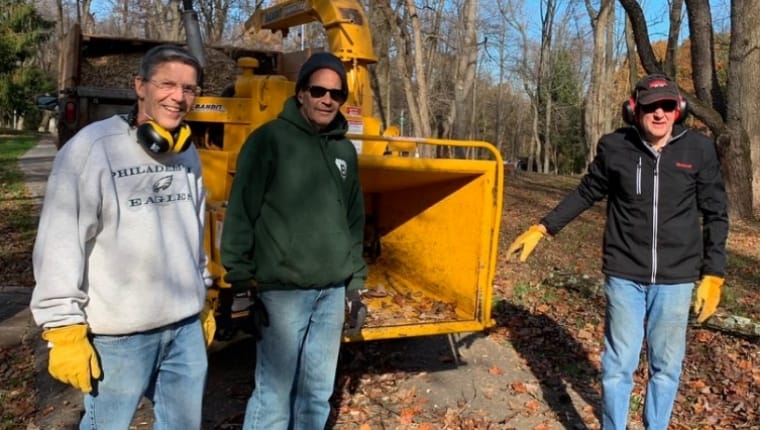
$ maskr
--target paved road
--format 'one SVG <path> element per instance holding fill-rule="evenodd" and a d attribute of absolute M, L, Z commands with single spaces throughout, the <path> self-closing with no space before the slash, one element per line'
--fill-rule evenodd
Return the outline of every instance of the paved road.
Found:
<path fill-rule="evenodd" d="M 30 335 L 34 330 L 28 306 L 31 294 L 31 288 L 5 285 L 0 287 L 0 348 L 16 345 L 26 336 Z M 28 193 L 35 203 L 41 204 L 44 195 L 46 182 L 56 151 L 54 137 L 43 137 L 37 145 L 19 158 L 19 167 L 24 173 Z"/>
<path fill-rule="evenodd" d="M 28 430 L 53 430 L 74 429 L 79 418 L 81 407 L 81 396 L 78 391 L 53 380 L 47 373 L 47 347 L 39 336 L 40 329 L 35 326 L 28 307 L 32 289 L 27 287 L 9 286 L 0 286 L 0 348 L 11 347 L 26 339 L 33 340 L 35 349 L 35 365 L 37 372 L 38 413 Z M 43 136 L 38 144 L 19 158 L 18 165 L 24 174 L 27 191 L 31 199 L 40 207 L 44 197 L 47 180 L 56 152 L 55 144 L 56 138 L 52 136 Z"/>

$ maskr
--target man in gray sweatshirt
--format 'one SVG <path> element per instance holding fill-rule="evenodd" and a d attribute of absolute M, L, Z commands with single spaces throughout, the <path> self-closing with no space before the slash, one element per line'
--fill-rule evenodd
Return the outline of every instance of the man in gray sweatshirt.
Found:
<path fill-rule="evenodd" d="M 199 429 L 207 362 L 203 327 L 199 318 L 210 282 L 203 245 L 205 210 L 205 194 L 198 155 L 190 140 L 190 127 L 182 121 L 200 92 L 201 68 L 197 60 L 183 48 L 163 44 L 146 52 L 134 82 L 138 102 L 130 115 L 119 115 L 85 126 L 58 152 L 49 179 L 33 254 L 36 285 L 30 306 L 36 323 L 44 328 L 43 338 L 49 342 L 49 373 L 55 378 L 83 391 L 85 411 L 80 428 L 127 429 L 143 394 L 153 401 L 157 428 Z"/>

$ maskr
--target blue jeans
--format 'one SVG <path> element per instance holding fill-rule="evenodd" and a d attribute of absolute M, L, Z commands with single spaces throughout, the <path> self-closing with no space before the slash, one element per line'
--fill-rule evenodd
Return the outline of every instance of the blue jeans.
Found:
<path fill-rule="evenodd" d="M 268 310 L 269 326 L 261 328 L 261 337 L 256 347 L 255 387 L 248 401 L 243 426 L 244 430 L 264 429 L 269 430 L 324 430 L 330 411 L 329 400 L 333 392 L 344 318 L 345 286 L 340 284 L 322 289 L 261 291 L 260 298 Z"/>
<path fill-rule="evenodd" d="M 644 406 L 644 424 L 648 430 L 667 429 L 678 387 L 682 364 L 685 353 L 686 333 L 693 283 L 673 284 L 646 284 L 608 276 L 604 284 L 607 303 L 605 326 L 605 346 L 602 358 L 602 388 L 603 394 L 602 428 L 606 430 L 625 430 L 628 416 L 630 396 L 633 386 L 633 374 L 638 366 L 643 339 L 646 334 L 649 377 Z"/>
<path fill-rule="evenodd" d="M 123 336 L 94 335 L 92 342 L 100 361 L 103 377 L 93 385 L 93 391 L 84 397 L 85 413 L 80 423 L 80 430 L 123 430 L 129 427 L 139 402 L 144 395 L 152 401 L 155 418 L 154 430 L 189 430 L 200 429 L 202 404 L 207 367 L 206 347 L 198 317 L 192 317 L 159 329 Z"/>

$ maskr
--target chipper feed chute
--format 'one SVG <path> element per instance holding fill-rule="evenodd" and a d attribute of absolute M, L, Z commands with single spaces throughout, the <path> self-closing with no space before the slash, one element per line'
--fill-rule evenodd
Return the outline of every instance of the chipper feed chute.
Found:
<path fill-rule="evenodd" d="M 365 256 L 369 265 L 369 274 L 364 297 L 369 310 L 367 320 L 360 336 L 349 340 L 367 340 L 482 330 L 491 325 L 491 301 L 503 190 L 501 157 L 490 144 L 484 142 L 399 138 L 380 138 L 390 143 L 399 142 L 480 148 L 492 154 L 491 160 L 424 158 L 359 154 L 360 176 L 364 188 L 367 226 L 365 230 Z M 378 136 L 362 136 L 376 145 Z"/>

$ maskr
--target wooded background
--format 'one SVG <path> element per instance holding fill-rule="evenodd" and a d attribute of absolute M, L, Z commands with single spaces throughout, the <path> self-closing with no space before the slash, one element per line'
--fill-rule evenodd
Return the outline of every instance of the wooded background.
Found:
<path fill-rule="evenodd" d="M 754 119 L 760 99 L 760 2 L 752 0 L 671 0 L 667 2 L 622 0 L 360 0 L 368 15 L 378 62 L 371 70 L 376 112 L 384 126 L 398 125 L 405 135 L 492 141 L 509 163 L 549 174 L 582 174 L 594 155 L 599 136 L 623 125 L 620 110 L 634 83 L 645 73 L 663 72 L 676 79 L 689 104 L 692 115 L 686 123 L 715 138 L 728 191 L 732 217 L 749 219 L 760 215 L 760 123 Z M 59 42 L 75 22 L 87 33 L 184 42 L 181 0 L 0 0 L 0 119 L 5 126 L 36 128 L 39 114 L 34 106 L 34 95 L 44 92 L 56 93 Z M 324 47 L 324 33 L 318 22 L 294 29 L 286 39 L 263 33 L 247 34 L 242 25 L 257 9 L 278 2 L 257 0 L 205 0 L 193 2 L 206 44 L 289 51 Z"/>

